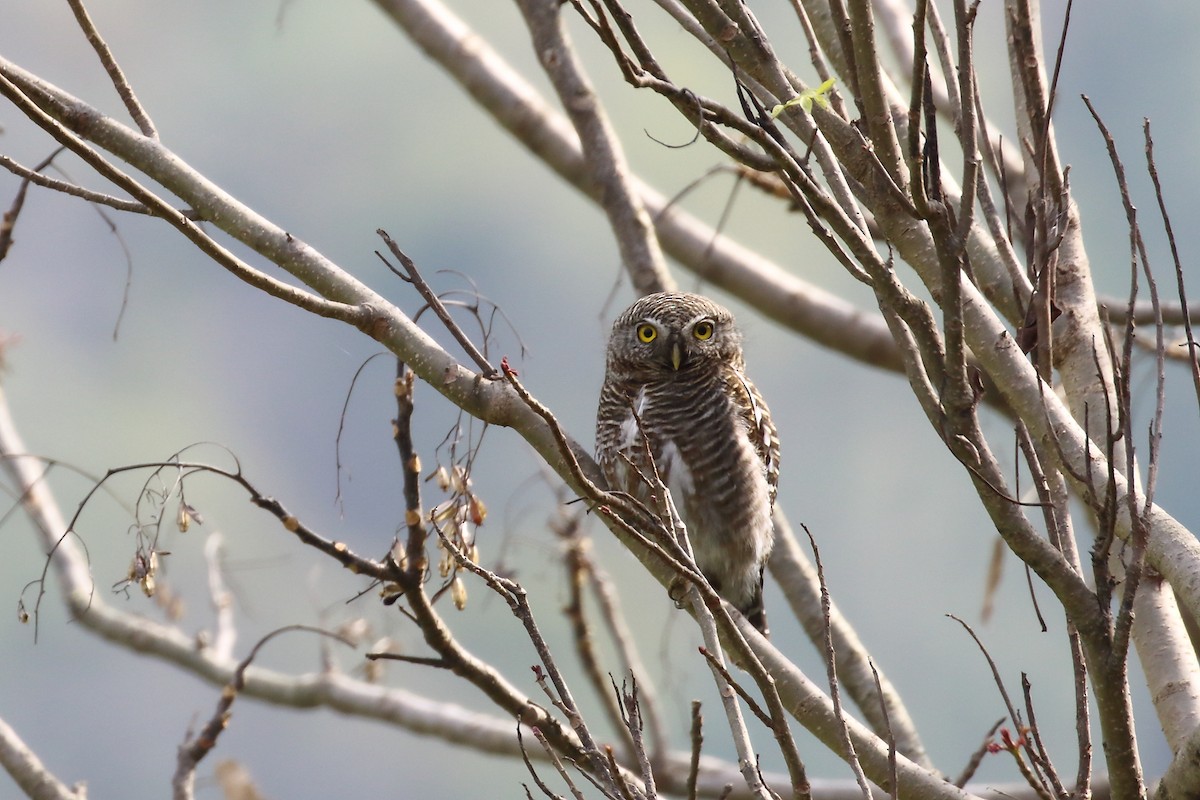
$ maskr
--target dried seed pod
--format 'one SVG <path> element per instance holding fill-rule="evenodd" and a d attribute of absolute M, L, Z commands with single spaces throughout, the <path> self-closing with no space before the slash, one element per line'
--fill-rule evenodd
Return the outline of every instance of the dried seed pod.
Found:
<path fill-rule="evenodd" d="M 183 533 L 187 532 L 193 522 L 198 525 L 203 525 L 203 517 L 195 508 L 185 502 L 181 499 L 178 506 L 177 516 L 176 520 L 179 531 Z"/>
<path fill-rule="evenodd" d="M 468 506 L 471 522 L 476 525 L 482 525 L 487 513 L 487 508 L 483 501 L 473 494 L 469 496 Z"/>
<path fill-rule="evenodd" d="M 450 479 L 449 474 L 444 466 L 440 466 L 430 475 L 428 479 L 435 479 L 440 490 L 445 491 L 450 487 Z"/>
<path fill-rule="evenodd" d="M 458 575 L 455 577 L 451 583 L 451 595 L 456 609 L 460 611 L 464 610 L 467 603 L 467 590 L 465 584 Z"/>

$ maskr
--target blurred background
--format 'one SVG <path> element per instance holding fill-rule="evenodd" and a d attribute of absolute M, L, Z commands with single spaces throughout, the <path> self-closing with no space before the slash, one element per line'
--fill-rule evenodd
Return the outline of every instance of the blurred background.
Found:
<path fill-rule="evenodd" d="M 421 305 L 413 292 L 378 263 L 376 228 L 385 228 L 440 290 L 477 288 L 507 315 L 491 342 L 578 440 L 590 444 L 609 322 L 632 298 L 602 213 L 526 153 L 369 2 L 158 3 L 112 0 L 89 8 L 168 147 L 215 182 L 412 313 Z M 18 224 L 14 249 L 0 267 L 0 330 L 4 338 L 3 388 L 30 451 L 73 466 L 54 470 L 51 482 L 68 517 L 107 468 L 165 458 L 196 442 L 192 457 L 228 461 L 220 446 L 235 454 L 249 479 L 317 530 L 366 554 L 383 554 L 403 520 L 399 467 L 391 437 L 393 361 L 375 358 L 350 392 L 355 372 L 380 348 L 362 334 L 254 292 L 202 256 L 163 223 L 106 211 L 116 230 L 88 204 L 34 188 Z M 797 338 L 714 291 L 740 315 L 751 374 L 770 404 L 784 444 L 781 505 L 819 541 L 831 593 L 908 703 L 938 768 L 955 775 L 1004 709 L 981 654 L 948 613 L 974 624 L 1013 692 L 1029 674 L 1043 734 L 1064 773 L 1074 774 L 1073 702 L 1062 620 L 1039 586 L 1050 630 L 1041 634 L 1018 562 L 1010 558 L 992 619 L 982 623 L 983 586 L 995 536 L 963 472 L 932 432 L 901 377 L 863 367 Z M 92 797 L 164 797 L 186 731 L 211 716 L 220 690 L 170 666 L 106 644 L 70 622 L 53 590 L 41 609 L 39 636 L 14 613 L 23 586 L 41 575 L 44 555 L 18 511 L 0 529 L 0 714 L 66 782 L 87 781 Z M 1141 124 L 1149 116 L 1185 266 L 1196 251 L 1197 172 L 1194 33 L 1200 6 L 1095 0 L 1075 7 L 1060 80 L 1057 132 L 1101 292 L 1120 297 L 1128 289 L 1128 234 L 1104 144 L 1079 97 L 1087 93 L 1110 126 L 1125 157 L 1163 295 L 1173 296 L 1170 264 L 1143 166 Z M 372 722 L 242 700 L 213 755 L 201 765 L 199 797 L 220 797 L 212 767 L 225 757 L 242 762 L 267 797 L 519 797 L 529 776 L 517 762 L 467 751 Z M 205 537 L 220 531 L 238 610 L 240 658 L 263 633 L 292 622 L 336 626 L 360 616 L 410 654 L 426 654 L 414 628 L 332 563 L 299 545 L 232 485 L 199 477 L 187 489 L 205 525 L 166 533 L 163 581 L 181 601 L 185 631 L 211 627 L 202 555 Z M 559 610 L 567 598 L 559 546 L 545 525 L 563 500 L 527 446 L 509 430 L 488 429 L 474 472 L 475 489 L 491 510 L 478 538 L 484 561 L 510 570 L 533 593 L 540 622 L 554 643 L 570 641 Z M 590 523 L 599 558 L 616 577 L 678 746 L 686 746 L 687 701 L 701 697 L 708 708 L 710 753 L 731 757 L 691 627 L 598 524 Z M 668 149 L 693 134 L 662 100 L 628 87 L 576 18 L 570 26 L 636 171 L 667 196 L 723 161 L 706 145 Z M 65 4 L 0 0 L 0 54 L 120 119 L 121 105 Z M 870 293 L 843 274 L 801 221 L 743 188 L 733 200 L 726 230 L 803 278 L 872 309 Z M 147 475 L 123 477 L 85 507 L 78 525 L 101 593 L 124 578 L 134 549 L 131 507 Z M 504 604 L 472 580 L 467 610 L 443 609 L 470 649 L 495 661 L 519 688 L 533 695 L 532 652 Z M 1188 375 L 1172 367 L 1158 500 L 1185 524 L 1198 524 L 1191 458 L 1200 433 Z M 733 98 L 728 78 L 650 3 L 632 9 L 676 81 L 718 98 Z M 988 0 L 976 25 L 983 98 L 994 124 L 1013 132 L 999 3 Z M 506 3 L 460 4 L 459 12 L 550 98 L 516 10 Z M 439 447 L 458 415 L 428 387 L 417 389 L 416 436 L 427 469 L 447 456 Z M 486 699 L 455 679 L 418 666 L 394 664 L 388 682 L 490 712 Z M 9 105 L 0 103 L 0 151 L 28 166 L 48 156 L 53 144 Z M 770 586 L 767 597 L 776 643 L 819 681 L 824 668 Z M 806 46 L 783 1 L 755 6 L 779 51 L 805 76 Z M 320 669 L 321 644 L 295 634 L 270 644 L 259 662 L 296 673 Z M 1136 698 L 1145 772 L 1157 776 L 1170 759 L 1143 691 Z M 732 177 L 718 174 L 683 199 L 683 206 L 715 223 L 730 199 Z M 812 776 L 850 779 L 850 772 L 807 739 L 800 742 Z M 1141 364 L 1133 402 L 1142 416 L 1153 410 L 1153 368 Z M 105 598 L 133 612 L 163 614 L 135 589 Z M 1011 761 L 992 755 L 979 772 L 983 780 L 1014 780 Z M 1058 41 L 1064 2 L 1043 2 L 1047 42 Z M 105 190 L 75 159 L 58 161 L 72 178 Z M 362 670 L 361 650 L 333 653 L 342 670 Z M 1 173 L 0 206 L 8 207 L 19 181 Z M 1012 441 L 1004 420 L 987 419 L 996 442 Z M 559 650 L 568 675 L 578 676 L 568 644 Z M 335 443 L 348 394 L 338 471 Z M 684 289 L 708 288 L 678 271 Z M 5 775 L 0 798 L 17 792 Z M 426 506 L 441 498 L 427 483 Z"/>

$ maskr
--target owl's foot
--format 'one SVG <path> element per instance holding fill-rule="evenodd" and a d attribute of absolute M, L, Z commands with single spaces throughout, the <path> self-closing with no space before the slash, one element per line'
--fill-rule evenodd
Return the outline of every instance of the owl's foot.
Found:
<path fill-rule="evenodd" d="M 675 577 L 668 586 L 668 596 L 672 601 L 676 608 L 682 609 L 684 606 L 684 597 L 687 591 L 690 586 L 690 582 L 680 577 Z"/>
<path fill-rule="evenodd" d="M 759 605 L 756 611 L 752 611 L 746 614 L 748 620 L 754 628 L 755 628 L 766 638 L 770 639 L 770 634 L 764 609 Z"/>
<path fill-rule="evenodd" d="M 763 602 L 762 585 L 762 571 L 760 570 L 758 586 L 748 605 L 740 609 L 747 619 L 764 637 L 769 638 L 769 631 Z"/>

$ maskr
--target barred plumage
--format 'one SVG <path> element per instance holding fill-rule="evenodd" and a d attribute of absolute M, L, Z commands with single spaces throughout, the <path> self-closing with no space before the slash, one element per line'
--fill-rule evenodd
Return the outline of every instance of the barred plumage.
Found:
<path fill-rule="evenodd" d="M 778 480 L 779 442 L 767 406 L 744 372 L 740 333 L 729 311 L 706 298 L 688 293 L 658 293 L 641 298 L 615 320 L 607 352 L 607 367 L 597 415 L 597 460 L 612 489 L 649 501 L 649 486 L 629 465 L 630 461 L 646 474 L 652 474 L 645 456 L 647 442 L 659 475 L 668 487 L 688 531 L 698 566 L 715 589 L 765 634 L 766 622 L 762 604 L 762 571 L 773 542 L 771 515 Z"/>

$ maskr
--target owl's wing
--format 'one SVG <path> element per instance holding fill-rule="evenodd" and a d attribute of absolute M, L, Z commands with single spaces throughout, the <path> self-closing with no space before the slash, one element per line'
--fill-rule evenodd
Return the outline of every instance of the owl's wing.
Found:
<path fill-rule="evenodd" d="M 630 450 L 629 432 L 634 423 L 629 390 L 623 383 L 607 377 L 602 388 L 597 417 L 596 448 L 596 458 L 602 474 L 612 491 L 629 491 L 624 459 L 621 454 Z"/>
<path fill-rule="evenodd" d="M 735 378 L 733 387 L 738 412 L 746 422 L 750 437 L 763 464 L 769 487 L 772 505 L 776 497 L 779 473 L 780 447 L 776 429 L 765 401 L 753 383 L 738 370 L 734 369 L 730 371 Z"/>

